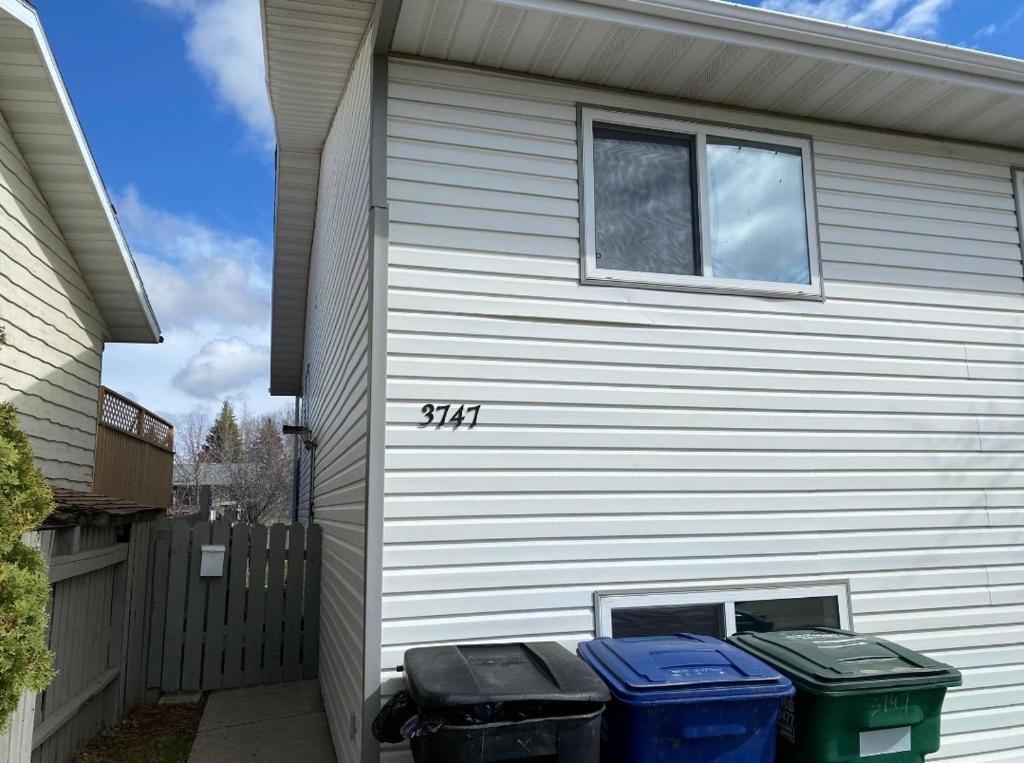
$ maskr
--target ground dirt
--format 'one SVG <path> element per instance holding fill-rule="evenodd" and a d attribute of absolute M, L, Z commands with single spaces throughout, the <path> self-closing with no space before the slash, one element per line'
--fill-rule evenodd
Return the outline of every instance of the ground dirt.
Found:
<path fill-rule="evenodd" d="M 188 759 L 191 748 L 202 714 L 204 702 L 194 704 L 172 705 L 143 705 L 136 709 L 117 725 L 100 733 L 76 753 L 73 763 L 185 763 Z"/>

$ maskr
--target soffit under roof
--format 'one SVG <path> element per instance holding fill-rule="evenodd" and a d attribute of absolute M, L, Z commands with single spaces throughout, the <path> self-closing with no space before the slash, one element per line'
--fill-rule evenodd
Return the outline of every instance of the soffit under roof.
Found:
<path fill-rule="evenodd" d="M 297 394 L 301 390 L 305 324 L 305 304 L 318 189 L 321 152 L 359 46 L 375 8 L 373 0 L 261 0 L 268 88 L 276 125 L 278 148 L 272 315 L 271 394 Z"/>
<path fill-rule="evenodd" d="M 1024 149 L 1024 62 L 1016 60 L 710 0 L 680 0 L 658 3 L 635 0 L 429 0 L 403 4 L 392 48 L 394 52 L 651 94 L 864 126 Z"/>

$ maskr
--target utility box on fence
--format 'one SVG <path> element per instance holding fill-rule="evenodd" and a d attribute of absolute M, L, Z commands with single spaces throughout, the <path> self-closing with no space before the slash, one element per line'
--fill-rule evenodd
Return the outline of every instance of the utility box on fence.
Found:
<path fill-rule="evenodd" d="M 200 577 L 218 577 L 223 575 L 226 550 L 225 545 L 201 545 Z"/>

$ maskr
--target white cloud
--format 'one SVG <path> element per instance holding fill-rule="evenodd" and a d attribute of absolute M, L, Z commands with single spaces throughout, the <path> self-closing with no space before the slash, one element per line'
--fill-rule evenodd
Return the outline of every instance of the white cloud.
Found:
<path fill-rule="evenodd" d="M 269 362 L 269 346 L 252 344 L 239 336 L 211 341 L 202 346 L 175 375 L 173 380 L 176 385 L 192 396 L 207 400 L 218 400 L 228 394 L 237 392 L 250 386 L 254 378 L 265 377 Z"/>
<path fill-rule="evenodd" d="M 938 33 L 942 13 L 949 8 L 953 0 L 921 0 L 912 5 L 900 18 L 890 30 L 894 33 L 903 35 L 930 38 L 934 38 Z"/>
<path fill-rule="evenodd" d="M 763 0 L 761 6 L 768 9 L 861 27 L 878 29 L 908 36 L 933 37 L 937 34 L 943 12 L 952 4 L 953 0 Z"/>
<path fill-rule="evenodd" d="M 254 412 L 274 411 L 281 407 L 282 399 L 269 397 L 269 363 L 249 363 L 250 376 L 246 379 L 228 374 L 222 375 L 233 387 L 215 385 L 188 391 L 177 380 L 198 381 L 198 375 L 185 373 L 186 369 L 196 369 L 211 356 L 202 350 L 210 342 L 238 337 L 254 348 L 253 355 L 259 355 L 261 346 L 265 349 L 268 338 L 264 329 L 256 329 L 231 333 L 229 327 L 207 326 L 197 330 L 185 329 L 166 331 L 164 343 L 150 345 L 128 344 L 107 344 L 103 360 L 103 383 L 131 397 L 146 407 L 171 420 L 194 409 L 200 409 L 213 416 L 223 398 L 239 404 L 245 401 Z M 157 284 L 148 282 L 151 292 Z M 215 373 L 209 377 L 216 383 Z"/>
<path fill-rule="evenodd" d="M 281 402 L 269 396 L 270 250 L 255 238 L 219 230 L 190 217 L 171 214 L 148 205 L 132 187 L 117 196 L 119 219 L 133 248 L 141 274 L 166 340 L 158 345 L 108 344 L 104 353 L 103 382 L 119 391 L 132 390 L 140 403 L 170 418 L 200 406 L 212 413 L 221 398 L 246 401 L 255 412 L 276 410 Z"/>
<path fill-rule="evenodd" d="M 270 251 L 260 242 L 251 236 L 237 236 L 219 231 L 190 218 L 174 215 L 155 209 L 144 202 L 134 188 L 130 187 L 116 199 L 120 221 L 129 240 L 162 328 L 173 329 L 212 323 L 250 326 L 265 324 L 269 319 L 271 276 L 266 265 L 270 260 Z"/>
<path fill-rule="evenodd" d="M 975 34 L 975 38 L 980 38 L 993 36 L 995 34 L 999 31 L 999 26 L 993 23 L 986 26 L 979 30 Z"/>
<path fill-rule="evenodd" d="M 142 0 L 147 4 L 186 17 L 188 26 L 185 36 L 189 60 L 206 78 L 220 102 L 235 112 L 262 146 L 270 150 L 274 144 L 274 126 L 266 88 L 262 33 L 258 0 Z"/>

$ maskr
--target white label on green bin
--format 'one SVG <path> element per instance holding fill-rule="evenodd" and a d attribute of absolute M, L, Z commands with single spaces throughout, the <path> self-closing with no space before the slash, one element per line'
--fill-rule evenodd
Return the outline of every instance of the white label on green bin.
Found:
<path fill-rule="evenodd" d="M 911 750 L 911 726 L 861 732 L 859 736 L 860 744 L 860 757 L 869 757 L 901 752 L 907 752 Z"/>

